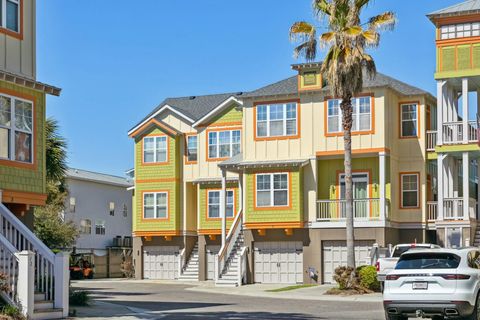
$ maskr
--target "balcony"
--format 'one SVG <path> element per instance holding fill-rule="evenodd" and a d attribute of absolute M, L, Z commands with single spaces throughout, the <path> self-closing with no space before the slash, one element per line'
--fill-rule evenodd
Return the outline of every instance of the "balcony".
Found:
<path fill-rule="evenodd" d="M 467 132 L 464 132 L 463 121 L 458 121 L 456 122 L 449 122 L 443 124 L 443 144 L 456 144 L 463 143 L 466 139 L 469 143 L 474 142 L 478 142 L 478 138 L 477 131 L 478 127 L 476 121 L 468 121 L 468 128 Z"/>
<path fill-rule="evenodd" d="M 335 200 L 317 200 L 317 222 L 337 222 L 346 220 L 346 200 L 340 199 Z M 353 204 L 354 218 L 357 221 L 376 221 L 381 220 L 380 199 L 377 198 L 373 199 L 355 199 Z"/>
<path fill-rule="evenodd" d="M 465 216 L 464 209 L 464 198 L 446 198 L 443 202 L 443 219 L 438 215 L 438 202 L 432 201 L 427 202 L 427 221 L 431 223 L 437 220 L 462 220 L 476 219 L 477 215 L 477 201 L 471 198 L 469 199 L 468 210 L 468 214 L 469 215 Z"/>

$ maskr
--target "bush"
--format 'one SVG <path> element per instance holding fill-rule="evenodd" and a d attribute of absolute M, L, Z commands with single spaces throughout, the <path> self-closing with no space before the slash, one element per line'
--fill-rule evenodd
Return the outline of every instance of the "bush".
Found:
<path fill-rule="evenodd" d="M 364 288 L 367 289 L 374 291 L 379 291 L 380 289 L 380 284 L 378 280 L 377 279 L 377 272 L 375 267 L 373 266 L 362 266 L 357 269 L 357 274 L 359 285 Z"/>
<path fill-rule="evenodd" d="M 77 290 L 71 289 L 69 295 L 69 304 L 72 306 L 88 306 L 90 301 L 90 296 L 89 292 L 81 290 Z"/>
<path fill-rule="evenodd" d="M 19 320 L 23 320 L 26 319 L 22 313 L 21 313 L 20 309 L 13 305 L 5 305 L 1 310 L 1 314 L 10 318 L 11 319 Z"/>
<path fill-rule="evenodd" d="M 335 273 L 333 277 L 339 286 L 340 291 L 341 290 L 346 290 L 354 288 L 357 284 L 357 280 L 353 273 L 354 273 L 354 269 L 350 267 L 342 266 L 340 266 L 335 269 Z"/>

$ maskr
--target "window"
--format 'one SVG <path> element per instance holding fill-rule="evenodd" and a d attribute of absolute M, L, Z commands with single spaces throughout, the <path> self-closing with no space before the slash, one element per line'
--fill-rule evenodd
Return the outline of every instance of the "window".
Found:
<path fill-rule="evenodd" d="M 370 131 L 372 127 L 371 121 L 372 117 L 371 102 L 372 97 L 364 97 L 352 98 L 352 118 L 353 116 L 352 130 L 357 132 L 362 131 Z M 342 113 L 340 105 L 342 101 L 339 99 L 332 99 L 327 101 L 327 133 L 338 133 L 343 131 L 342 120 Z"/>
<path fill-rule="evenodd" d="M 20 17 L 19 19 L 20 11 L 19 9 L 20 5 L 20 0 L 0 0 L 0 15 L 1 27 L 18 33 L 20 29 L 19 30 L 19 25 Z"/>
<path fill-rule="evenodd" d="M 256 108 L 256 133 L 257 137 L 269 137 L 292 136 L 297 136 L 297 103 L 293 102 L 289 102 L 291 103 L 263 105 L 258 105 Z"/>
<path fill-rule="evenodd" d="M 401 174 L 401 200 L 402 208 L 419 208 L 419 190 L 418 186 L 419 182 L 419 176 L 418 172 L 413 174 Z"/>
<path fill-rule="evenodd" d="M 76 204 L 76 198 L 74 197 L 70 197 L 69 202 L 69 209 L 71 213 L 74 213 L 75 212 Z"/>
<path fill-rule="evenodd" d="M 417 118 L 418 120 L 417 109 L 417 104 L 401 104 L 401 137 L 417 137 L 418 131 L 418 123 Z"/>
<path fill-rule="evenodd" d="M 228 131 L 213 131 L 208 133 L 208 159 L 223 158 L 227 158 L 232 157 L 240 153 L 241 137 L 240 130 L 232 130 Z"/>
<path fill-rule="evenodd" d="M 312 72 L 306 72 L 303 74 L 304 80 L 304 85 L 307 86 L 312 86 L 317 84 L 317 74 L 318 73 L 310 71 Z"/>
<path fill-rule="evenodd" d="M 440 32 L 440 39 L 442 40 L 458 38 L 469 37 L 480 36 L 480 22 L 472 22 L 468 23 L 465 23 L 453 25 L 446 25 L 441 27 Z"/>
<path fill-rule="evenodd" d="M 187 162 L 195 162 L 197 161 L 198 147 L 198 139 L 196 135 L 190 135 L 192 136 L 187 136 L 187 143 L 186 141 L 187 147 Z"/>
<path fill-rule="evenodd" d="M 289 173 L 277 173 L 273 174 L 256 174 L 256 206 L 259 207 L 286 206 L 288 206 L 289 180 Z"/>
<path fill-rule="evenodd" d="M 92 228 L 91 224 L 91 220 L 87 219 L 82 219 L 80 222 L 80 233 L 85 234 L 91 234 L 91 228 Z"/>
<path fill-rule="evenodd" d="M 167 136 L 159 136 L 157 137 L 145 137 L 143 140 L 143 157 L 144 163 L 158 163 L 167 162 Z"/>
<path fill-rule="evenodd" d="M 143 211 L 143 215 L 145 219 L 164 219 L 168 218 L 168 192 L 159 192 L 157 193 L 144 193 L 143 197 L 144 203 Z"/>
<path fill-rule="evenodd" d="M 109 205 L 109 214 L 112 216 L 114 216 L 115 212 L 115 204 L 114 202 L 110 202 Z"/>
<path fill-rule="evenodd" d="M 95 231 L 97 235 L 105 235 L 105 220 L 96 220 L 95 223 Z"/>
<path fill-rule="evenodd" d="M 123 206 L 123 216 L 126 217 L 128 216 L 128 207 L 125 203 Z"/>
<path fill-rule="evenodd" d="M 208 218 L 221 218 L 220 213 L 220 191 L 216 190 L 214 191 L 208 191 Z M 226 217 L 231 219 L 234 215 L 234 190 L 226 190 Z"/>
<path fill-rule="evenodd" d="M 12 96 L 0 95 L 0 158 L 29 163 L 33 163 L 33 106 L 32 102 L 26 101 Z"/>

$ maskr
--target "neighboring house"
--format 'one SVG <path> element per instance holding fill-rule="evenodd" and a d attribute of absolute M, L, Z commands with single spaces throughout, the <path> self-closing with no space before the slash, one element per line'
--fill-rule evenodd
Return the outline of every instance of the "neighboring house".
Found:
<path fill-rule="evenodd" d="M 77 253 L 91 252 L 100 256 L 107 254 L 107 247 L 126 247 L 131 246 L 132 222 L 132 191 L 126 190 L 132 186 L 132 182 L 126 178 L 78 169 L 70 168 L 67 173 L 67 181 L 69 192 L 65 206 L 64 217 L 66 221 L 74 221 L 81 232 L 75 246 Z"/>
<path fill-rule="evenodd" d="M 28 316 L 36 318 L 54 318 L 68 315 L 68 305 L 61 301 L 61 297 L 65 293 L 61 286 L 69 280 L 61 278 L 66 275 L 58 270 L 64 268 L 60 260 L 69 262 L 67 257 L 61 258 L 57 257 L 30 231 L 33 227 L 33 207 L 45 205 L 46 197 L 45 127 L 46 113 L 46 94 L 57 96 L 61 93 L 59 88 L 36 81 L 36 0 L 5 0 L 0 2 L 0 11 L 2 15 L 0 22 L 0 200 L 0 215 L 2 223 L 0 242 L 4 253 L 10 256 L 1 260 L 13 259 L 8 277 L 19 274 L 20 278 L 13 277 L 12 290 L 6 299 L 11 303 L 19 305 Z M 24 292 L 18 292 L 25 289 L 42 293 L 42 300 L 48 300 L 48 304 L 53 311 L 34 311 L 33 301 L 21 297 L 34 297 Z M 18 287 L 16 282 L 25 281 L 25 276 L 34 276 L 35 288 L 22 285 Z M 26 249 L 35 252 L 35 258 L 25 256 L 21 259 L 13 254 Z M 54 275 L 57 296 L 53 296 L 53 279 Z M 28 267 L 34 269 L 27 272 L 19 272 L 19 270 L 27 271 Z M 31 261 L 25 264 L 28 259 L 33 259 L 35 263 Z"/>
<path fill-rule="evenodd" d="M 334 267 L 346 263 L 343 144 L 339 100 L 332 98 L 320 74 L 321 63 L 292 65 L 296 75 L 251 92 L 167 99 L 129 131 L 135 142 L 135 192 L 133 210 L 134 259 L 137 278 L 165 279 L 216 280 L 218 284 L 238 285 L 241 278 L 250 283 L 310 283 L 310 275 L 321 283 L 331 283 Z M 427 226 L 427 209 L 428 185 L 426 132 L 432 125 L 432 116 L 435 112 L 436 99 L 427 92 L 380 73 L 373 79 L 365 78 L 363 92 L 354 98 L 353 157 L 357 264 L 370 264 L 369 249 L 375 242 L 382 246 L 404 242 L 436 242 L 436 232 Z"/>

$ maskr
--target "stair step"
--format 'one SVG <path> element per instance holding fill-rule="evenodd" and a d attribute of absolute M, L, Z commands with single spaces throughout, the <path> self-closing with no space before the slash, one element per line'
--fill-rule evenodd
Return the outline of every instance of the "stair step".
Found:
<path fill-rule="evenodd" d="M 53 301 L 35 301 L 34 304 L 34 310 L 45 310 L 54 309 L 54 305 Z"/>
<path fill-rule="evenodd" d="M 34 294 L 34 301 L 44 301 L 45 299 L 45 295 L 44 293 L 36 292 Z"/>
<path fill-rule="evenodd" d="M 63 315 L 63 310 L 61 309 L 46 309 L 42 310 L 34 310 L 34 313 L 32 317 L 33 320 L 41 320 L 56 319 L 60 319 L 64 318 Z"/>

